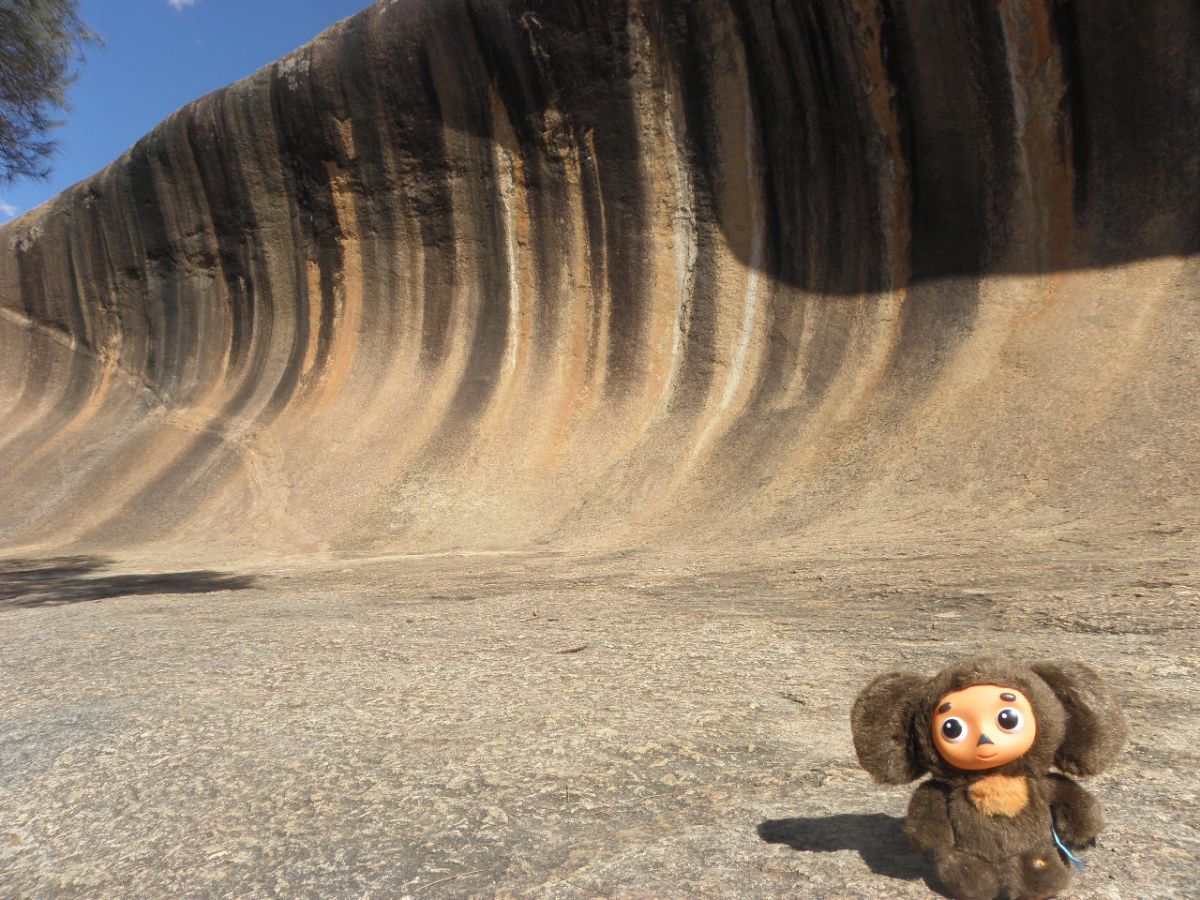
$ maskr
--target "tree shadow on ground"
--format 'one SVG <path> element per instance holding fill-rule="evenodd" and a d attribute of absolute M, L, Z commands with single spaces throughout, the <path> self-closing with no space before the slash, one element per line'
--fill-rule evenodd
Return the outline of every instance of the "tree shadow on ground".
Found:
<path fill-rule="evenodd" d="M 204 570 L 143 574 L 99 575 L 102 571 L 112 566 L 112 560 L 98 556 L 66 556 L 42 559 L 14 558 L 0 561 L 0 606 L 33 608 L 102 600 L 125 596 L 163 594 L 193 594 L 247 589 L 255 584 L 255 577 Z"/>
<path fill-rule="evenodd" d="M 764 842 L 785 844 L 798 851 L 819 853 L 852 850 L 857 852 L 873 873 L 886 877 L 911 881 L 923 878 L 932 891 L 937 889 L 924 859 L 911 844 L 903 830 L 904 819 L 876 812 L 872 814 L 841 814 L 819 817 L 792 818 L 764 821 L 757 826 L 757 834 Z"/>

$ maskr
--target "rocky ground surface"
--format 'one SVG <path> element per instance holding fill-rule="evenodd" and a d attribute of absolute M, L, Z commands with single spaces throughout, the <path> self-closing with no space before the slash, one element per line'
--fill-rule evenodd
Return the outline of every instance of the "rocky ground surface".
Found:
<path fill-rule="evenodd" d="M 0 575 L 0 893 L 5 896 L 438 897 L 924 897 L 933 890 L 900 828 L 910 789 L 876 787 L 855 764 L 847 720 L 854 694 L 874 674 L 898 667 L 931 672 L 953 657 L 984 652 L 1085 660 L 1112 681 L 1132 724 L 1132 742 L 1118 766 L 1089 785 L 1102 797 L 1110 821 L 1073 897 L 1195 897 L 1200 866 L 1199 569 L 1193 544 L 1166 528 L 1119 553 L 1067 542 L 1019 552 L 991 547 L 827 548 L 725 560 L 718 554 L 486 555 L 259 562 L 218 571 L 151 569 L 146 560 L 7 560 Z"/>

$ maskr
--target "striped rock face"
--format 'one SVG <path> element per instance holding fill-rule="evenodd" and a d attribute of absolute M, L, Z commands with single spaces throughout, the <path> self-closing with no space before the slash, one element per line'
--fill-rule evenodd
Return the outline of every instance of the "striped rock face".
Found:
<path fill-rule="evenodd" d="M 183 108 L 105 170 L 0 230 L 0 542 L 5 548 L 108 549 L 155 545 L 213 553 L 395 550 L 836 540 L 843 535 L 896 535 L 914 540 L 1196 520 L 1200 211 L 1200 10 L 1192 0 L 1128 3 L 1031 0 L 753 2 L 729 0 L 394 0 L 378 3 L 252 77 Z"/>

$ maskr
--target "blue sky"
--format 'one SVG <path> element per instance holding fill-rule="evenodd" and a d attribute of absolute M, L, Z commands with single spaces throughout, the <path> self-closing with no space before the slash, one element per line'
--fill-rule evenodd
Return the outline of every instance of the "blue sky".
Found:
<path fill-rule="evenodd" d="M 213 90 L 228 85 L 312 39 L 330 25 L 370 5 L 370 0 L 81 0 L 81 16 L 106 39 L 104 48 L 91 47 L 71 93 L 72 110 L 62 117 L 66 123 L 52 135 L 61 145 L 48 181 L 24 180 L 0 188 L 0 223 L 34 207 L 104 167 L 176 109 Z"/>

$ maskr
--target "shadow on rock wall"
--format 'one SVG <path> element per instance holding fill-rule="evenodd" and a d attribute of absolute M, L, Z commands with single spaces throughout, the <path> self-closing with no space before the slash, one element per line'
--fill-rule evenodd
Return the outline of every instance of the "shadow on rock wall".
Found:
<path fill-rule="evenodd" d="M 316 209 L 331 209 L 329 162 L 385 167 L 392 154 L 423 168 L 428 216 L 452 213 L 450 180 L 458 175 L 444 129 L 507 145 L 518 153 L 528 189 L 543 191 L 545 206 L 533 205 L 533 243 L 560 240 L 562 203 L 555 203 L 556 158 L 576 152 L 582 166 L 578 185 L 599 267 L 617 292 L 633 297 L 648 288 L 644 270 L 655 210 L 649 178 L 675 177 L 680 216 L 693 216 L 698 229 L 715 226 L 742 261 L 786 283 L 823 293 L 875 292 L 927 279 L 1107 267 L 1143 258 L 1200 252 L 1200 71 L 1200 14 L 1188 0 L 1143 4 L 970 0 L 948 8 L 931 2 L 790 4 L 680 0 L 456 0 L 378 7 L 350 22 L 324 64 L 341 66 L 340 78 L 314 78 L 287 111 L 295 127 L 294 160 L 305 173 Z M 335 123 L 382 100 L 399 129 L 354 126 L 357 161 L 348 161 Z M 430 236 L 453 234 L 452 223 L 428 222 Z M 654 141 L 656 128 L 668 133 L 669 151 Z"/>

